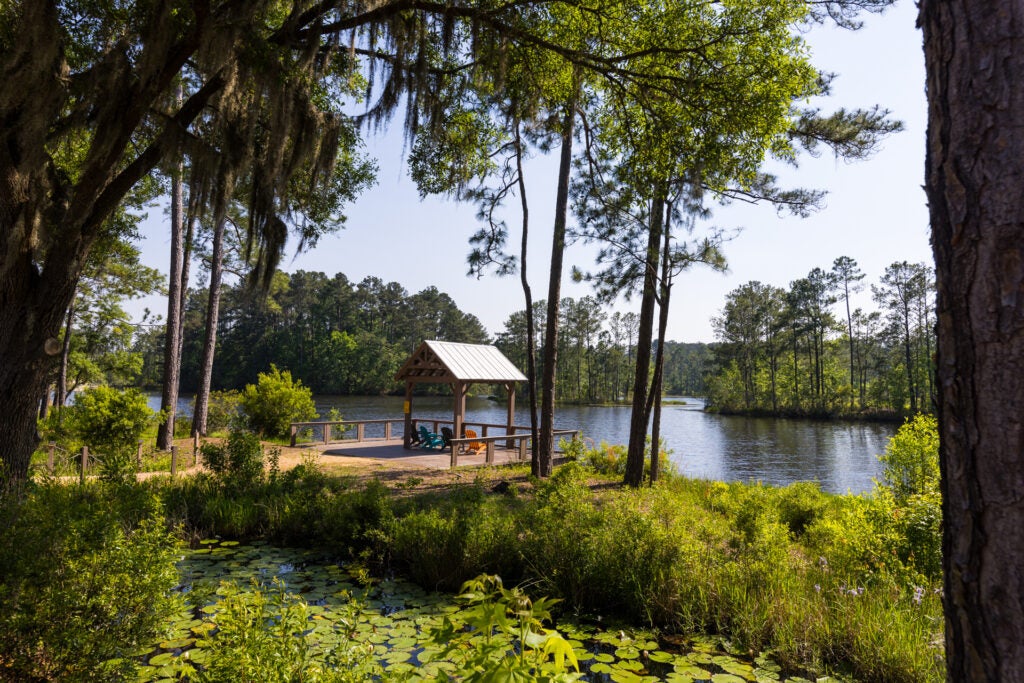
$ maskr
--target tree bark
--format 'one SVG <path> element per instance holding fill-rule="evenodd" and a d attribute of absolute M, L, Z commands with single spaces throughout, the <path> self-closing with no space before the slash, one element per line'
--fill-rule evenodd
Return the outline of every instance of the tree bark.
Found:
<path fill-rule="evenodd" d="M 553 433 L 555 380 L 557 364 L 560 294 L 567 216 L 569 182 L 570 178 L 575 116 L 575 99 L 566 104 L 561 135 L 561 150 L 551 257 L 543 360 L 541 420 L 537 458 L 532 467 L 533 475 L 546 478 L 552 473 L 554 445 Z"/>
<path fill-rule="evenodd" d="M 661 236 L 663 231 L 664 193 L 658 190 L 652 203 L 651 218 L 646 256 L 645 274 L 636 347 L 636 360 L 630 428 L 624 483 L 632 487 L 639 487 L 643 481 L 644 453 L 650 414 L 648 398 L 648 387 L 653 336 L 653 326 Z"/>
<path fill-rule="evenodd" d="M 179 161 L 172 183 L 171 212 L 171 247 L 168 295 L 168 310 L 166 327 L 161 409 L 165 415 L 165 421 L 159 425 L 156 444 L 159 449 L 168 450 L 173 443 L 181 361 L 181 322 L 181 295 L 184 252 L 182 165 Z"/>
<path fill-rule="evenodd" d="M 671 231 L 669 217 L 671 211 L 670 206 L 666 203 L 663 236 L 659 305 L 658 343 L 655 361 L 655 373 L 652 385 L 653 409 L 651 424 L 651 445 L 650 480 L 652 484 L 658 480 L 660 472 L 660 427 L 664 376 L 665 346 L 672 282 Z"/>
<path fill-rule="evenodd" d="M 32 261 L 29 250 L 3 264 L 0 273 L 0 397 L 4 397 L 0 413 L 0 491 L 27 479 L 31 456 L 39 441 L 36 426 L 39 400 L 47 390 L 51 371 L 61 348 L 57 338 L 68 307 L 73 299 L 77 280 L 76 260 L 72 252 L 59 249 L 52 256 L 53 267 L 42 273 Z"/>
<path fill-rule="evenodd" d="M 938 408 L 943 501 L 943 557 L 945 593 L 947 681 L 1024 681 L 1024 357 L 1024 173 L 1024 94 L 1019 77 L 1024 71 L 1024 14 L 1017 3 L 922 0 L 919 20 L 924 31 L 929 117 L 926 176 L 938 294 Z"/>
<path fill-rule="evenodd" d="M 212 247 L 208 301 L 205 323 L 205 331 L 200 380 L 195 399 L 195 406 L 191 431 L 191 435 L 206 435 L 209 397 L 212 380 L 212 374 L 216 345 L 218 319 L 223 269 L 223 240 L 226 220 L 219 218 L 215 224 Z"/>
<path fill-rule="evenodd" d="M 531 434 L 531 470 L 536 476 L 539 471 L 537 384 L 535 341 L 536 336 L 532 294 L 527 275 L 527 258 L 529 213 L 522 160 L 522 145 L 520 129 L 520 121 L 515 121 L 515 143 L 517 174 L 517 182 L 520 194 L 522 214 L 522 231 L 520 261 L 520 279 L 524 294 L 527 343 L 527 358 L 528 388 Z"/>
<path fill-rule="evenodd" d="M 65 406 L 68 392 L 67 383 L 67 375 L 70 356 L 70 352 L 71 340 L 75 309 L 74 300 L 68 308 L 64 330 L 64 335 L 61 352 L 57 383 L 54 395 L 54 406 L 59 409 Z"/>

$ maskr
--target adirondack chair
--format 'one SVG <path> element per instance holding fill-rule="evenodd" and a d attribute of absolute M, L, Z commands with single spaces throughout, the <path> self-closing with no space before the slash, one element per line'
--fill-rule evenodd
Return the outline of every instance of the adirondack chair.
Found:
<path fill-rule="evenodd" d="M 420 447 L 427 450 L 443 450 L 445 444 L 443 438 L 439 435 L 435 433 L 429 432 L 425 426 L 420 425 L 418 429 L 420 438 Z"/>
<path fill-rule="evenodd" d="M 466 452 L 476 454 L 486 451 L 486 444 L 478 441 L 470 441 L 466 446 Z M 474 429 L 465 429 L 465 438 L 469 439 L 473 439 L 478 436 Z"/>
<path fill-rule="evenodd" d="M 451 428 L 447 427 L 441 427 L 441 435 L 444 444 L 442 448 L 448 448 L 452 446 L 451 441 L 454 436 Z"/>

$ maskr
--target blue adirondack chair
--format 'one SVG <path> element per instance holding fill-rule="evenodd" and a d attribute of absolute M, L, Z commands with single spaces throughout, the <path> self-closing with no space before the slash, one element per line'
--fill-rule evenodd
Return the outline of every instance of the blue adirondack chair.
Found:
<path fill-rule="evenodd" d="M 443 438 L 439 435 L 435 433 L 429 432 L 425 426 L 420 425 L 418 429 L 420 437 L 420 447 L 427 450 L 434 450 L 439 449 L 443 450 L 445 444 Z"/>

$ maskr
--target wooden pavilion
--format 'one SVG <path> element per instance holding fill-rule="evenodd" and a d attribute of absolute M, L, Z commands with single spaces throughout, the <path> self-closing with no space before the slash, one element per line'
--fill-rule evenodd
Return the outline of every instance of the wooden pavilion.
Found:
<path fill-rule="evenodd" d="M 451 385 L 454 398 L 453 431 L 456 436 L 461 436 L 465 417 L 466 396 L 471 385 L 479 383 L 504 385 L 508 391 L 507 429 L 510 434 L 513 430 L 515 407 L 515 384 L 528 379 L 493 345 L 481 345 L 430 340 L 423 342 L 403 365 L 394 378 L 404 381 L 406 385 L 404 407 L 404 448 L 409 449 L 411 445 L 413 388 L 417 383 L 442 383 Z"/>

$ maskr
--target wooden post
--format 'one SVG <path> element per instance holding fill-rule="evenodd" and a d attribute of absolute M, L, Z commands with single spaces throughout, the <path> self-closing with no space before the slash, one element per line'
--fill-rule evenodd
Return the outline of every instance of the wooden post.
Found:
<path fill-rule="evenodd" d="M 55 455 L 56 443 L 52 441 L 48 443 L 47 451 L 48 453 L 48 470 L 51 475 L 53 475 L 55 471 Z"/>
<path fill-rule="evenodd" d="M 457 466 L 458 462 L 458 452 L 460 447 L 461 449 L 462 443 L 457 445 L 453 443 L 451 447 L 450 468 L 454 470 Z"/>
<path fill-rule="evenodd" d="M 406 387 L 405 398 L 403 406 L 404 422 L 403 445 L 404 449 L 411 449 L 412 435 L 414 427 L 411 416 L 412 398 L 412 393 L 413 383 L 406 381 Z"/>
<path fill-rule="evenodd" d="M 177 466 L 178 450 L 178 446 L 171 446 L 171 461 L 170 472 L 172 477 L 176 475 Z"/>
<path fill-rule="evenodd" d="M 331 423 L 324 423 L 323 430 L 323 442 L 326 446 L 330 441 L 331 437 Z"/>
<path fill-rule="evenodd" d="M 486 453 L 485 460 L 486 464 L 491 465 L 494 463 L 494 459 L 495 441 L 486 441 Z"/>
<path fill-rule="evenodd" d="M 527 445 L 531 437 L 525 437 L 519 439 L 519 444 L 518 448 L 519 452 L 519 460 L 523 461 L 527 460 Z"/>
<path fill-rule="evenodd" d="M 137 470 L 142 471 L 142 456 L 144 441 L 140 439 L 137 444 L 136 461 Z"/>
<path fill-rule="evenodd" d="M 297 439 L 297 427 L 294 423 L 290 427 L 290 446 L 295 448 Z"/>
<path fill-rule="evenodd" d="M 505 385 L 508 395 L 507 417 L 506 430 L 506 434 L 514 434 L 515 400 L 515 383 L 510 382 Z M 514 441 L 510 438 L 506 443 L 506 448 L 510 450 L 514 448 Z"/>
<path fill-rule="evenodd" d="M 87 446 L 83 446 L 81 451 L 80 472 L 80 485 L 85 485 L 86 471 L 88 464 L 89 451 Z"/>
<path fill-rule="evenodd" d="M 357 433 L 356 438 L 358 442 L 363 442 L 365 435 L 365 425 L 363 422 L 359 422 L 356 427 Z"/>
<path fill-rule="evenodd" d="M 390 441 L 392 433 L 392 424 L 390 420 L 385 422 L 385 428 L 384 426 L 385 431 L 384 435 L 385 441 Z"/>
<path fill-rule="evenodd" d="M 464 437 L 465 397 L 468 386 L 461 382 L 457 382 L 452 385 L 455 403 L 453 425 L 453 433 L 459 438 Z"/>

